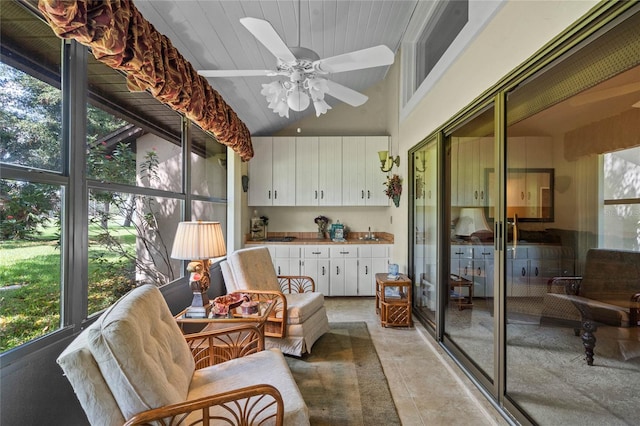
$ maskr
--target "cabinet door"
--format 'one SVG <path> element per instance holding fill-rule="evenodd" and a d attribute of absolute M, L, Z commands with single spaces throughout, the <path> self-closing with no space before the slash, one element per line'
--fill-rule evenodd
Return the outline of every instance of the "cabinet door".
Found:
<path fill-rule="evenodd" d="M 295 152 L 296 162 L 296 176 L 295 180 L 296 190 L 295 204 L 298 206 L 317 206 L 320 200 L 319 183 L 319 174 L 318 137 L 296 137 L 296 148 Z"/>
<path fill-rule="evenodd" d="M 364 160 L 366 159 L 366 137 L 355 136 L 353 137 L 342 137 L 342 173 L 343 177 L 342 198 L 343 205 L 355 206 L 362 205 L 366 205 L 366 165 Z"/>
<path fill-rule="evenodd" d="M 272 205 L 277 206 L 291 206 L 295 205 L 296 172 L 295 171 L 295 138 L 287 137 L 273 137 L 273 144 L 272 157 L 273 169 L 272 173 L 273 189 Z"/>
<path fill-rule="evenodd" d="M 371 296 L 375 295 L 375 275 L 373 272 L 373 266 L 372 268 L 373 258 L 359 258 L 358 261 L 358 283 L 357 296 Z"/>
<path fill-rule="evenodd" d="M 365 138 L 366 144 L 365 156 L 364 158 L 366 174 L 364 193 L 365 197 L 365 205 L 374 206 L 389 206 L 389 199 L 384 192 L 387 175 L 381 171 L 378 151 L 384 151 L 389 149 L 389 137 L 385 136 L 368 136 Z"/>
<path fill-rule="evenodd" d="M 342 149 L 342 137 L 318 137 L 318 182 L 319 198 L 318 205 L 329 206 L 337 206 L 342 205 L 342 187 L 343 179 L 342 170 L 343 160 L 340 156 Z"/>
<path fill-rule="evenodd" d="M 254 153 L 254 157 L 249 161 L 248 166 L 249 185 L 248 192 L 248 206 L 267 206 L 272 205 L 272 137 L 253 137 L 252 142 Z"/>
<path fill-rule="evenodd" d="M 320 258 L 305 258 L 303 262 L 303 267 L 301 271 L 302 275 L 310 276 L 314 279 L 316 291 L 328 296 L 330 295 L 329 280 L 329 260 Z"/>

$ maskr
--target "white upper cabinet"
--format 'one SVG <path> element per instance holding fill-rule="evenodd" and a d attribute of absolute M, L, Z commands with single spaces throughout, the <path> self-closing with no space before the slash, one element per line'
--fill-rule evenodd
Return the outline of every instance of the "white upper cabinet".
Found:
<path fill-rule="evenodd" d="M 254 157 L 249 163 L 249 179 L 248 206 L 388 206 L 388 199 L 384 193 L 385 173 L 381 172 L 377 152 L 388 149 L 389 136 L 359 137 L 322 137 L 253 137 Z"/>
<path fill-rule="evenodd" d="M 272 158 L 272 137 L 252 137 L 252 143 L 254 151 L 254 156 L 248 163 L 249 184 L 248 193 L 248 206 L 265 206 L 272 205 L 273 190 L 272 185 L 272 171 L 273 167 Z"/>
<path fill-rule="evenodd" d="M 335 137 L 318 137 L 318 153 L 317 157 L 318 167 L 318 186 L 319 196 L 318 205 L 325 206 L 339 206 L 343 204 L 342 197 L 342 187 L 343 179 L 341 167 L 342 163 L 339 156 L 342 146 L 342 137 L 339 136 Z"/>
<path fill-rule="evenodd" d="M 299 206 L 341 206 L 341 187 L 342 183 L 341 164 L 335 153 L 340 151 L 342 143 L 342 137 L 296 137 L 296 195 L 295 204 Z"/>
<path fill-rule="evenodd" d="M 295 169 L 296 151 L 295 139 L 283 137 L 256 137 L 252 139 L 254 150 L 254 157 L 249 162 L 248 168 L 249 176 L 248 206 L 295 206 L 295 195 L 296 183 Z"/>
<path fill-rule="evenodd" d="M 378 156 L 378 151 L 388 150 L 389 136 L 354 136 L 342 138 L 342 166 L 343 184 L 342 197 L 343 205 L 368 206 L 388 206 L 388 198 L 384 193 L 384 185 L 387 175 L 380 170 L 380 164 Z"/>
<path fill-rule="evenodd" d="M 317 206 L 320 198 L 319 180 L 318 141 L 318 137 L 296 137 L 296 205 Z"/>

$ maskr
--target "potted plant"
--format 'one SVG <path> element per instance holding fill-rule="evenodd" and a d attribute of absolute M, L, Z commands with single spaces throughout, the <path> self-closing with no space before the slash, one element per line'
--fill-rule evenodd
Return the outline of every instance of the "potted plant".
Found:
<path fill-rule="evenodd" d="M 396 174 L 391 175 L 393 176 L 388 177 L 385 183 L 385 193 L 388 197 L 392 199 L 396 207 L 399 207 L 400 197 L 402 190 L 402 179 Z"/>
<path fill-rule="evenodd" d="M 314 221 L 318 227 L 318 239 L 324 239 L 327 226 L 330 220 L 326 217 L 321 215 L 314 219 Z"/>

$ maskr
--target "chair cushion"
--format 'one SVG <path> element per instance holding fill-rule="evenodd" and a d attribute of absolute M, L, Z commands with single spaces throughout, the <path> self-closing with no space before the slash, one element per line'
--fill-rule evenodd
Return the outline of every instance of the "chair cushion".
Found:
<path fill-rule="evenodd" d="M 97 327 L 96 322 L 84 331 L 62 352 L 57 361 L 71 385 L 91 425 L 98 426 L 121 426 L 126 420 L 122 415 L 118 405 L 104 379 L 95 360 L 88 347 L 88 330 L 93 327 Z"/>
<path fill-rule="evenodd" d="M 256 247 L 238 250 L 232 253 L 227 256 L 227 262 L 232 272 L 234 282 L 237 290 L 247 289 L 269 291 L 282 291 L 277 278 L 270 254 L 266 247 Z"/>
<path fill-rule="evenodd" d="M 284 404 L 285 415 L 284 420 L 285 425 L 309 425 L 308 409 L 292 375 L 281 351 L 277 349 L 271 349 L 216 365 L 196 370 L 188 394 L 190 400 L 199 398 L 257 384 L 269 384 L 275 386 L 281 394 Z"/>
<path fill-rule="evenodd" d="M 300 324 L 306 321 L 315 313 L 324 306 L 324 297 L 322 293 L 314 292 L 308 292 L 310 293 L 292 294 L 287 294 L 285 295 L 287 302 L 287 324 Z M 281 312 L 277 316 L 282 317 Z"/>
<path fill-rule="evenodd" d="M 229 264 L 227 261 L 220 262 L 220 266 L 226 290 L 227 293 L 231 293 L 237 290 L 237 286 L 234 278 L 233 273 Z"/>
<path fill-rule="evenodd" d="M 154 285 L 144 285 L 133 290 L 115 303 L 96 322 L 96 327 L 89 328 L 88 339 L 90 349 L 106 382 L 126 419 L 144 410 L 184 401 L 186 397 L 195 367 L 194 360 L 186 342 L 160 291 Z"/>

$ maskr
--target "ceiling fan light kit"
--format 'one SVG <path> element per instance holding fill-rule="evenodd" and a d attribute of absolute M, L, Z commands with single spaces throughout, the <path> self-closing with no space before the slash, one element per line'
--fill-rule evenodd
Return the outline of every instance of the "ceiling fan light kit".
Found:
<path fill-rule="evenodd" d="M 239 20 L 277 59 L 277 70 L 203 70 L 197 72 L 205 77 L 283 76 L 288 80 L 276 80 L 262 86 L 261 95 L 265 96 L 269 108 L 282 117 L 289 118 L 289 110 L 304 111 L 312 104 L 318 117 L 332 108 L 324 99 L 326 94 L 355 107 L 362 105 L 367 101 L 368 97 L 336 82 L 320 77 L 327 74 L 390 65 L 394 62 L 394 54 L 388 47 L 381 45 L 322 59 L 312 50 L 301 47 L 289 48 L 280 37 L 270 23 L 260 19 L 247 17 Z"/>

